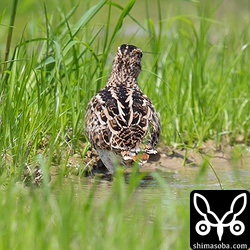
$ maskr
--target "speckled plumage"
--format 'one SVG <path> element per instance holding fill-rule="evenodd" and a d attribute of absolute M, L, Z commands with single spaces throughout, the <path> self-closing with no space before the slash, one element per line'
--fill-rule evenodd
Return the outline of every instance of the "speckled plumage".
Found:
<path fill-rule="evenodd" d="M 137 161 L 141 164 L 147 161 L 150 154 L 156 154 L 157 152 L 154 148 L 158 141 L 160 134 L 160 122 L 156 112 L 149 98 L 143 94 L 138 85 L 137 80 L 141 70 L 141 63 L 142 51 L 138 48 L 132 45 L 123 44 L 119 47 L 112 66 L 112 70 L 105 87 L 96 94 L 90 101 L 88 105 L 85 117 L 85 128 L 87 136 L 92 146 L 96 149 L 99 154 L 101 159 L 110 172 L 114 173 L 116 164 L 122 164 L 129 167 L 133 161 Z"/>

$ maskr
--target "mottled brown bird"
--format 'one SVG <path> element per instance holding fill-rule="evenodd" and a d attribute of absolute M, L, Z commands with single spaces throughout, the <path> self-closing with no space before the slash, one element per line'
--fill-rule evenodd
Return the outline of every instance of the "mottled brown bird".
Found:
<path fill-rule="evenodd" d="M 123 44 L 119 47 L 112 66 L 112 70 L 105 87 L 96 94 L 90 101 L 88 105 L 85 117 L 85 128 L 87 136 L 91 144 L 97 151 L 102 161 L 109 171 L 113 174 L 117 165 L 121 164 L 126 167 L 131 166 L 133 162 L 138 162 L 140 166 L 148 160 L 150 154 L 156 154 L 157 152 L 154 148 L 159 140 L 160 132 L 160 123 L 159 118 L 151 101 L 141 90 L 138 85 L 137 80 L 141 70 L 141 65 L 142 51 L 134 45 Z"/>

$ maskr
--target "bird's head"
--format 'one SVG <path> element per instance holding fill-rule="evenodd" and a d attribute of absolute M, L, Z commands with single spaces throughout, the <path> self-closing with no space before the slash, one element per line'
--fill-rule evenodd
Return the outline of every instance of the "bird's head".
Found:
<path fill-rule="evenodd" d="M 142 51 L 137 47 L 133 45 L 123 44 L 119 47 L 118 48 L 117 53 L 113 62 L 112 72 L 116 71 L 119 74 L 125 74 L 131 77 L 137 78 L 139 76 L 141 69 L 141 65 Z"/>

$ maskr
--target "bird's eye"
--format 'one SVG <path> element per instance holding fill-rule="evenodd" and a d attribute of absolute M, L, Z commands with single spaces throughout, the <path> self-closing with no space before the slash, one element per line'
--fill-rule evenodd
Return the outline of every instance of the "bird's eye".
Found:
<path fill-rule="evenodd" d="M 139 58 L 142 58 L 143 54 L 141 51 L 139 56 L 141 57 Z"/>

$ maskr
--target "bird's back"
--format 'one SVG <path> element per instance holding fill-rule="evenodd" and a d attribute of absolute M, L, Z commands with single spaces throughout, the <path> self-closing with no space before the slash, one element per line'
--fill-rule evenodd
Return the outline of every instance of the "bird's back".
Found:
<path fill-rule="evenodd" d="M 149 151 L 155 146 L 158 141 L 160 130 L 160 124 L 159 119 L 149 98 L 141 92 L 140 88 L 128 88 L 123 84 L 114 87 L 109 85 L 97 93 L 97 95 L 92 98 L 91 103 L 88 108 L 86 114 L 87 125 L 86 130 L 89 139 L 92 145 L 97 149 L 110 150 L 127 157 L 132 153 L 132 155 L 141 151 Z"/>

